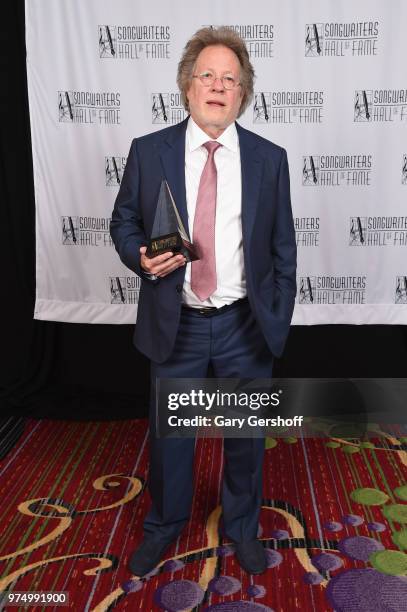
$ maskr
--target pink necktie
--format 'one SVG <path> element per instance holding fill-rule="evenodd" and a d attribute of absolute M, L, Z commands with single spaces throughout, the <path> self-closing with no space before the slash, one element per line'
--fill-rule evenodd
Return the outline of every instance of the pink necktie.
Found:
<path fill-rule="evenodd" d="M 215 141 L 208 141 L 203 146 L 208 150 L 208 157 L 200 179 L 193 226 L 193 243 L 197 248 L 200 259 L 191 263 L 191 289 L 202 302 L 213 294 L 217 286 L 215 251 L 215 228 L 217 181 L 217 172 L 214 160 L 214 153 L 222 145 Z"/>

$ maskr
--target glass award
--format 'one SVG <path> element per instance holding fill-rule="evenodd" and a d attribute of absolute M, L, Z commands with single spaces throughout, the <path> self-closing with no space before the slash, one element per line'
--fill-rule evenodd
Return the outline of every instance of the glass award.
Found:
<path fill-rule="evenodd" d="M 171 251 L 175 254 L 182 254 L 188 262 L 199 259 L 196 250 L 191 242 L 182 222 L 167 181 L 163 180 L 161 184 L 151 238 L 146 251 L 146 256 L 150 258 Z"/>

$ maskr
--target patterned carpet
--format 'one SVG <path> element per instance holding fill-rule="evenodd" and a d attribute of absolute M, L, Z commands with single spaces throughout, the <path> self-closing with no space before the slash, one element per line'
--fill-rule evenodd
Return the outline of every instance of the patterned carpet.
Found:
<path fill-rule="evenodd" d="M 385 436 L 378 426 L 372 424 L 368 440 L 310 439 L 267 439 L 260 538 L 266 548 L 269 568 L 264 575 L 252 577 L 241 570 L 228 542 L 218 537 L 222 464 L 222 440 L 198 440 L 195 457 L 195 493 L 191 520 L 178 540 L 168 552 L 166 561 L 143 581 L 132 578 L 125 565 L 142 536 L 141 524 L 149 506 L 149 496 L 145 487 L 148 451 L 147 424 L 145 420 L 101 422 L 42 421 L 28 420 L 19 441 L 0 462 L 1 530 L 0 535 L 1 591 L 69 591 L 69 608 L 76 611 L 133 610 L 154 611 L 207 610 L 223 612 L 360 611 L 407 611 L 407 449 L 407 438 Z M 41 606 L 12 608 L 6 605 L 5 610 L 52 610 Z"/>

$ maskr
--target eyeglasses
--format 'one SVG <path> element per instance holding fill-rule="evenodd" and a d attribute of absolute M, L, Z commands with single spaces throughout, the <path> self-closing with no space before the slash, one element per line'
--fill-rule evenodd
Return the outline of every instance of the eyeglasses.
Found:
<path fill-rule="evenodd" d="M 220 77 L 216 77 L 210 70 L 203 72 L 198 75 L 193 75 L 192 79 L 193 78 L 198 78 L 202 84 L 206 87 L 212 86 L 218 78 L 221 80 L 224 89 L 229 90 L 233 89 L 241 83 L 237 81 L 233 75 L 228 74 Z"/>

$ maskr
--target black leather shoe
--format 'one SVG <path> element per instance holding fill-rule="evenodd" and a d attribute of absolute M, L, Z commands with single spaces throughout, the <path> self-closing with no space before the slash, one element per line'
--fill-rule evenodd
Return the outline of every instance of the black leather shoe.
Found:
<path fill-rule="evenodd" d="M 166 549 L 170 546 L 173 540 L 162 542 L 157 542 L 151 539 L 144 538 L 139 546 L 132 554 L 129 561 L 128 566 L 132 574 L 141 577 L 153 570 L 158 564 L 162 558 Z"/>
<path fill-rule="evenodd" d="M 247 572 L 255 575 L 264 573 L 267 568 L 266 553 L 261 543 L 257 540 L 249 540 L 251 541 L 239 542 L 234 542 L 236 557 L 241 567 Z"/>

